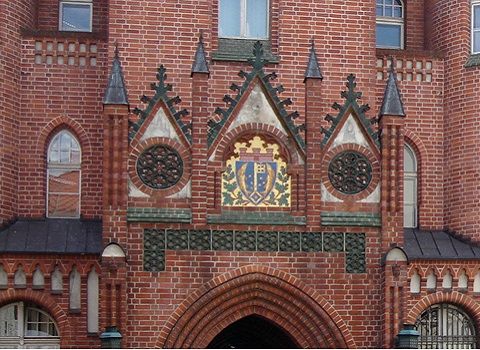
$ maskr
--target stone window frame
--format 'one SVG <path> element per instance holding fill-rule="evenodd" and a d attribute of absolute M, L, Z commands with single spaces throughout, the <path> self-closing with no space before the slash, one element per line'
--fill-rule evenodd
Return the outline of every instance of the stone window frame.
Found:
<path fill-rule="evenodd" d="M 59 31 L 64 32 L 80 32 L 91 33 L 93 30 L 93 0 L 60 0 L 59 5 L 59 23 L 58 25 Z M 89 26 L 88 30 L 83 30 L 83 28 L 80 30 L 76 30 L 68 29 L 64 28 L 63 23 L 63 18 L 64 6 L 67 5 L 84 5 L 88 6 L 90 11 Z"/>
<path fill-rule="evenodd" d="M 404 207 L 404 228 L 414 228 L 418 227 L 419 210 L 418 201 L 419 188 L 418 187 L 418 157 L 413 147 L 408 144 L 409 143 L 404 143 L 404 199 L 403 203 Z M 407 203 L 405 201 L 406 198 L 405 193 L 405 181 L 410 181 L 413 183 L 414 191 L 413 189 L 414 198 L 412 203 L 407 204 L 413 206 L 413 215 L 414 215 L 412 219 L 413 223 L 412 225 L 406 225 L 405 220 L 406 220 L 407 212 L 406 207 Z M 414 166 L 413 171 L 405 171 L 405 166 L 406 152 L 409 152 L 412 156 Z"/>
<path fill-rule="evenodd" d="M 382 24 L 380 25 L 399 26 L 400 28 L 400 47 L 394 46 L 379 46 L 376 42 L 376 47 L 382 49 L 392 49 L 403 50 L 405 47 L 405 3 L 401 0 L 377 0 L 376 5 L 376 10 L 380 6 L 382 6 L 384 11 L 386 6 L 392 7 L 392 16 L 380 16 L 376 15 L 376 33 L 377 31 L 377 25 Z M 401 17 L 394 16 L 394 7 L 400 7 L 401 11 Z M 400 1 L 401 6 L 395 6 L 393 2 Z M 387 1 L 392 4 L 386 4 Z"/>
<path fill-rule="evenodd" d="M 72 218 L 70 219 L 80 218 L 81 214 L 82 173 L 81 167 L 82 165 L 82 148 L 79 140 L 73 133 L 66 129 L 62 129 L 53 135 L 53 136 L 49 142 L 47 150 L 47 174 L 46 182 L 47 180 L 46 189 L 46 217 L 51 218 Z M 74 194 L 78 194 L 78 215 L 66 216 L 49 215 L 49 206 L 50 186 L 49 182 L 50 172 L 53 170 L 65 170 L 78 171 L 78 192 Z M 67 134 L 78 144 L 79 159 L 79 163 L 74 163 L 70 162 L 66 163 L 51 161 L 52 146 L 55 140 L 65 133 Z"/>

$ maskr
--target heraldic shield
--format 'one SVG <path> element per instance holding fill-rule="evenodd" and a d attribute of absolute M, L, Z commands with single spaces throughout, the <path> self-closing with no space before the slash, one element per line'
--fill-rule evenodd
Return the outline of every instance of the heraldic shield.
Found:
<path fill-rule="evenodd" d="M 282 158 L 279 152 L 279 144 L 265 142 L 260 136 L 256 136 L 246 142 L 237 142 L 235 145 L 235 152 L 226 162 L 226 169 L 222 177 L 222 205 L 226 206 L 259 207 L 286 207 L 290 206 L 290 177 L 287 171 L 287 164 Z"/>
<path fill-rule="evenodd" d="M 276 181 L 277 165 L 273 160 L 273 152 L 271 151 L 267 154 L 260 154 L 260 149 L 253 149 L 254 153 L 252 154 L 247 154 L 241 150 L 240 155 L 240 160 L 236 160 L 236 177 L 237 183 L 244 196 L 256 205 L 262 202 L 271 192 Z"/>

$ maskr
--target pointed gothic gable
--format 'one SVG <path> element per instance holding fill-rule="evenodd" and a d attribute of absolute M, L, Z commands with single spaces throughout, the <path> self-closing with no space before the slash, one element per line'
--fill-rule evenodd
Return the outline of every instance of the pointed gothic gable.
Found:
<path fill-rule="evenodd" d="M 144 95 L 142 96 L 141 101 L 148 104 L 145 110 L 135 108 L 133 112 L 139 116 L 138 122 L 130 122 L 129 141 L 133 140 L 148 118 L 151 118 L 145 131 L 148 131 L 151 125 L 161 124 L 165 127 L 169 128 L 173 127 L 177 135 L 185 140 L 187 145 L 191 145 L 191 123 L 184 123 L 182 118 L 190 113 L 185 109 L 177 111 L 175 105 L 181 102 L 180 96 L 176 96 L 172 98 L 168 97 L 168 92 L 172 91 L 172 85 L 164 83 L 167 77 L 165 68 L 162 64 L 158 69 L 157 77 L 158 83 L 151 83 L 151 89 L 155 91 L 155 95 L 150 98 Z M 162 121 L 157 118 L 167 117 L 168 121 Z M 172 130 L 165 130 L 164 132 L 172 133 Z M 152 115 L 154 111 L 156 111 L 155 115 Z"/>
<path fill-rule="evenodd" d="M 354 143 L 360 143 L 367 141 L 364 135 L 368 135 L 378 151 L 380 147 L 378 132 L 374 131 L 371 125 L 377 122 L 377 118 L 368 119 L 365 114 L 370 108 L 367 104 L 358 105 L 358 101 L 361 97 L 363 93 L 355 91 L 356 86 L 355 77 L 352 73 L 347 78 L 347 91 L 342 91 L 341 95 L 345 100 L 343 106 L 336 102 L 331 107 L 338 111 L 337 117 L 329 114 L 324 119 L 331 123 L 329 130 L 322 127 L 322 132 L 324 135 L 322 142 L 322 147 L 324 147 L 328 144 L 336 141 L 337 136 L 352 137 L 359 139 Z M 363 132 L 356 136 L 347 136 L 352 133 L 347 131 L 345 128 L 349 127 L 355 129 L 363 129 Z M 341 125 L 340 129 L 337 127 Z M 354 132 L 356 130 L 350 130 Z"/>
<path fill-rule="evenodd" d="M 263 69 L 265 65 L 268 61 L 263 58 L 263 50 L 261 42 L 257 41 L 254 45 L 253 51 L 255 58 L 248 61 L 253 68 L 250 74 L 242 70 L 237 74 L 246 80 L 241 86 L 234 83 L 231 84 L 230 89 L 237 94 L 233 97 L 229 95 L 225 95 L 223 100 L 228 106 L 226 109 L 217 107 L 214 113 L 219 117 L 208 121 L 208 144 L 210 148 L 213 145 L 222 131 L 232 123 L 232 119 L 235 114 L 237 105 L 242 101 L 249 101 L 252 97 L 252 92 L 255 94 L 262 93 L 266 96 L 265 100 L 269 106 L 268 108 L 273 109 L 275 116 L 284 130 L 294 139 L 300 151 L 304 153 L 305 149 L 305 143 L 303 138 L 300 133 L 305 128 L 304 124 L 296 125 L 293 121 L 300 115 L 296 111 L 289 114 L 284 107 L 293 104 L 290 98 L 282 100 L 277 95 L 285 90 L 282 85 L 275 87 L 271 86 L 271 81 L 275 80 L 277 76 L 275 72 L 266 74 Z M 261 90 L 255 88 L 260 85 Z M 258 117 L 254 120 L 258 123 Z"/>

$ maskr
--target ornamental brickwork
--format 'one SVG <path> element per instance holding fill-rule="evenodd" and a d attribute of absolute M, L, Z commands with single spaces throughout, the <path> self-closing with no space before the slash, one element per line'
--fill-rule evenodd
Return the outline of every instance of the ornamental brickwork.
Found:
<path fill-rule="evenodd" d="M 377 48 L 375 5 L 372 1 L 268 1 L 268 38 L 219 36 L 222 0 L 128 0 L 99 0 L 80 2 L 91 10 L 91 31 L 59 31 L 68 0 L 19 0 L 0 4 L 0 99 L 3 110 L 0 121 L 0 347 L 36 341 L 26 324 L 41 327 L 20 310 L 40 310 L 54 329 L 41 331 L 47 344 L 69 348 L 101 348 L 100 334 L 115 325 L 126 348 L 230 346 L 244 337 L 250 319 L 257 328 L 265 322 L 299 347 L 360 348 L 392 348 L 405 322 L 423 328 L 425 316 L 438 321 L 437 312 L 460 310 L 469 334 L 437 334 L 442 336 L 462 336 L 463 345 L 480 346 L 480 239 L 478 103 L 478 54 L 471 55 L 471 2 L 466 0 L 394 0 L 402 8 L 401 27 L 401 49 Z M 65 130 L 79 143 L 82 161 L 61 168 L 75 173 L 75 194 L 47 178 L 50 144 L 58 133 Z M 47 200 L 55 196 L 69 199 L 70 210 L 49 210 Z M 415 154 L 408 180 L 404 177 L 405 145 Z M 447 345 L 441 339 L 422 338 L 421 344 Z M 58 158 L 69 154 L 70 146 L 58 144 Z M 415 198 L 405 213 L 405 198 Z M 13 310 L 27 321 L 12 318 Z"/>

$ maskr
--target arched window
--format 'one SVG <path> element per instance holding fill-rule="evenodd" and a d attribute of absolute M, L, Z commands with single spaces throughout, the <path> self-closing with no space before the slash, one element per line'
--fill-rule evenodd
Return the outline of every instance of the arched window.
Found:
<path fill-rule="evenodd" d="M 416 322 L 416 327 L 420 334 L 418 348 L 461 348 L 465 349 L 477 347 L 477 340 L 474 322 L 462 309 L 450 304 L 436 304 L 431 306 L 423 312 Z"/>
<path fill-rule="evenodd" d="M 412 228 L 418 226 L 417 219 L 418 215 L 417 196 L 417 162 L 415 154 L 411 147 L 405 144 L 404 149 L 404 227 Z"/>
<path fill-rule="evenodd" d="M 0 308 L 0 346 L 8 348 L 59 348 L 60 342 L 58 329 L 55 322 L 50 315 L 39 308 L 35 305 L 22 302 L 10 304 Z"/>
<path fill-rule="evenodd" d="M 48 148 L 47 167 L 47 216 L 51 217 L 63 218 L 80 217 L 80 199 L 81 177 L 81 149 L 78 141 L 68 130 L 63 130 L 54 136 L 50 143 Z"/>
<path fill-rule="evenodd" d="M 376 46 L 379 48 L 404 49 L 404 8 L 401 0 L 376 0 Z"/>

